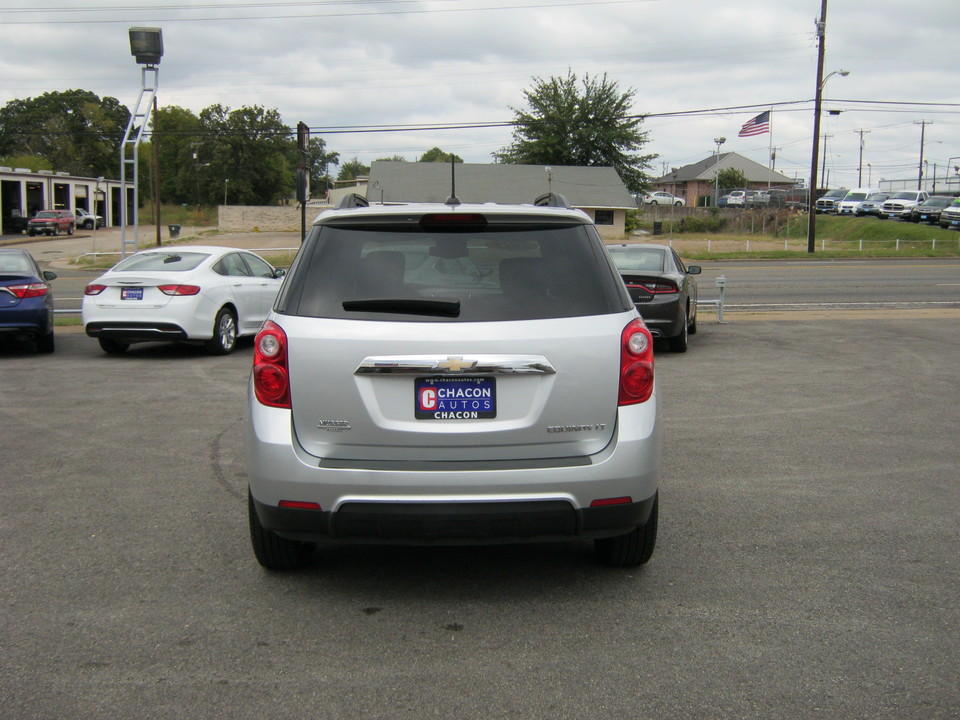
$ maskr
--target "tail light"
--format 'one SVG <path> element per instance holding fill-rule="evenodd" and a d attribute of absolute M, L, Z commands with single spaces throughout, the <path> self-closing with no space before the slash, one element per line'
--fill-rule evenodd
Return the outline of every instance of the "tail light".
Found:
<path fill-rule="evenodd" d="M 254 350 L 253 381 L 256 399 L 263 405 L 282 408 L 290 408 L 289 377 L 287 359 L 287 339 L 283 329 L 271 321 L 266 321 L 256 337 Z"/>
<path fill-rule="evenodd" d="M 674 282 L 667 280 L 659 280 L 657 281 L 645 281 L 636 283 L 635 286 L 642 288 L 653 294 L 660 294 L 679 293 L 679 288 Z"/>
<path fill-rule="evenodd" d="M 201 289 L 199 286 L 184 284 L 169 284 L 157 286 L 160 291 L 166 295 L 173 296 L 190 296 L 197 295 Z"/>
<path fill-rule="evenodd" d="M 102 284 L 88 284 L 85 289 L 84 294 L 88 296 L 93 296 L 98 295 L 103 292 L 106 288 L 106 286 Z"/>
<path fill-rule="evenodd" d="M 34 284 L 12 285 L 5 286 L 3 289 L 10 292 L 19 299 L 23 299 L 43 296 L 47 294 L 49 287 L 46 283 L 32 283 Z"/>
<path fill-rule="evenodd" d="M 621 406 L 643 403 L 651 397 L 654 385 L 654 361 L 652 336 L 641 319 L 637 318 L 630 322 L 623 330 L 621 338 L 620 383 L 618 403 Z"/>

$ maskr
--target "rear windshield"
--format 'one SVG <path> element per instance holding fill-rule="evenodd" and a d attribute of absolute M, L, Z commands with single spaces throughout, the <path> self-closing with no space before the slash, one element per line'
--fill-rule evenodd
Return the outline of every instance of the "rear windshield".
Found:
<path fill-rule="evenodd" d="M 152 271 L 183 272 L 193 270 L 209 255 L 205 253 L 191 252 L 151 252 L 135 255 L 126 259 L 112 268 L 112 272 L 137 272 Z"/>
<path fill-rule="evenodd" d="M 440 232 L 408 225 L 341 227 L 327 225 L 314 228 L 289 273 L 276 307 L 280 313 L 302 316 L 367 320 L 470 322 L 582 316 L 623 312 L 633 306 L 592 225 L 574 224 L 553 227 L 513 225 L 492 225 Z"/>

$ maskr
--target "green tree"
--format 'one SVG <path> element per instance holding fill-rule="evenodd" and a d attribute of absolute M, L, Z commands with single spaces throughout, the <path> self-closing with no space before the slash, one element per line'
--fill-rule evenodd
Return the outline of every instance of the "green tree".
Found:
<path fill-rule="evenodd" d="M 283 123 L 276 109 L 266 110 L 260 106 L 244 107 L 234 110 L 216 103 L 201 111 L 199 118 L 201 142 L 191 153 L 199 204 L 217 204 L 222 201 L 225 187 L 231 203 L 250 205 L 266 205 L 288 200 L 294 194 L 297 162 L 294 158 L 295 139 L 290 128 Z"/>
<path fill-rule="evenodd" d="M 48 159 L 44 157 L 36 155 L 11 155 L 7 156 L 0 156 L 0 166 L 15 168 L 26 168 L 34 171 L 41 170 L 53 170 L 52 165 Z"/>
<path fill-rule="evenodd" d="M 448 163 L 452 161 L 456 163 L 463 163 L 463 159 L 460 157 L 452 153 L 446 153 L 438 147 L 434 147 L 426 152 L 418 158 L 418 162 L 441 162 Z"/>
<path fill-rule="evenodd" d="M 129 110 L 112 97 L 101 98 L 92 92 L 80 90 L 69 90 L 60 92 L 48 92 L 38 97 L 13 100 L 0 109 L 0 155 L 36 156 L 45 158 L 55 170 L 83 176 L 116 176 L 119 168 L 119 148 L 130 116 Z"/>
<path fill-rule="evenodd" d="M 370 171 L 370 167 L 361 163 L 357 157 L 353 159 L 345 162 L 340 165 L 340 170 L 337 180 L 344 181 L 354 180 L 362 176 L 368 176 Z"/>
<path fill-rule="evenodd" d="M 716 181 L 722 193 L 723 192 L 735 189 L 742 189 L 747 187 L 748 182 L 746 177 L 742 170 L 735 168 L 729 167 L 721 170 L 715 174 Z"/>
<path fill-rule="evenodd" d="M 199 197 L 197 165 L 192 154 L 202 145 L 200 120 L 193 112 L 178 106 L 160 107 L 153 119 L 153 134 L 150 139 L 157 142 L 160 170 L 161 198 L 164 203 L 183 204 L 196 204 L 200 202 Z M 152 148 L 145 147 L 140 150 L 141 157 L 146 156 L 152 158 Z M 152 196 L 152 185 L 149 194 Z"/>
<path fill-rule="evenodd" d="M 308 147 L 306 161 L 306 165 L 310 173 L 310 189 L 312 197 L 321 197 L 329 190 L 332 185 L 329 169 L 329 165 L 339 165 L 339 154 L 335 152 L 327 152 L 325 141 L 321 138 L 311 136 Z M 296 164 L 299 165 L 299 159 Z"/>
<path fill-rule="evenodd" d="M 645 189 L 650 181 L 646 171 L 657 154 L 643 155 L 638 153 L 648 141 L 648 133 L 641 129 L 643 118 L 631 113 L 635 90 L 621 92 L 617 83 L 608 79 L 606 74 L 595 78 L 586 73 L 581 81 L 571 70 L 565 77 L 533 78 L 534 86 L 523 93 L 530 108 L 526 110 L 512 109 L 515 114 L 512 144 L 493 154 L 497 162 L 521 164 L 582 166 L 613 166 L 630 191 L 636 193 Z"/>

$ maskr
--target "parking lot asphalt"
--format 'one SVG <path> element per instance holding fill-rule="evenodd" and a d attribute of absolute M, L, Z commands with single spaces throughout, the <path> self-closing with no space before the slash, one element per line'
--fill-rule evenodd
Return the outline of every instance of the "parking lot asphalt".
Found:
<path fill-rule="evenodd" d="M 2 591 L 0 717 L 5 718 L 573 718 L 954 719 L 960 706 L 960 494 L 958 490 L 960 399 L 956 375 L 960 330 L 958 318 L 833 317 L 702 324 L 687 354 L 658 353 L 657 370 L 667 427 L 658 547 L 651 563 L 640 570 L 614 571 L 596 565 L 589 543 L 473 548 L 323 547 L 305 571 L 273 575 L 256 565 L 247 538 L 242 419 L 252 351 L 247 341 L 235 355 L 217 358 L 187 347 L 143 345 L 120 357 L 107 356 L 83 334 L 64 335 L 50 357 L 10 348 L 0 350 L 3 478 L 0 488 L 0 554 Z"/>

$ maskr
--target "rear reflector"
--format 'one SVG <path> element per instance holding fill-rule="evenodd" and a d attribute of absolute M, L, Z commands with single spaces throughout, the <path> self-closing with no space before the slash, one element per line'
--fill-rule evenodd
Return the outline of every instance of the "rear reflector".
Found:
<path fill-rule="evenodd" d="M 314 502 L 298 501 L 283 500 L 279 502 L 279 507 L 291 509 L 318 510 L 322 509 L 320 505 Z"/>
<path fill-rule="evenodd" d="M 601 507 L 626 504 L 632 503 L 632 498 L 629 496 L 624 496 L 622 497 L 600 499 L 596 499 L 591 502 L 590 507 Z"/>

